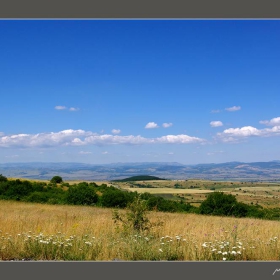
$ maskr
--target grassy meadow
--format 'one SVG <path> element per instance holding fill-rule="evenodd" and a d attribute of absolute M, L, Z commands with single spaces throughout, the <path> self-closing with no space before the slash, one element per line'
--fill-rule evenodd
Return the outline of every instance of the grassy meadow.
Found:
<path fill-rule="evenodd" d="M 262 182 L 240 181 L 222 181 L 200 180 L 158 180 L 156 181 L 121 182 L 113 183 L 113 184 L 124 190 L 131 191 L 136 191 L 140 193 L 148 192 L 154 194 L 160 195 L 164 197 L 168 197 L 170 199 L 179 200 L 183 199 L 186 203 L 190 203 L 194 206 L 198 206 L 206 199 L 206 194 L 215 191 L 221 191 L 236 196 L 237 201 L 252 205 L 259 205 L 265 208 L 270 208 L 279 207 L 280 203 L 280 182 Z M 111 182 L 105 182 L 109 184 Z"/>
<path fill-rule="evenodd" d="M 11 201 L 0 201 L 0 260 L 79 260 L 84 261 L 89 260 L 110 261 L 115 259 L 126 260 L 147 260 L 151 261 L 164 260 L 207 261 L 211 260 L 224 261 L 273 261 L 280 260 L 280 223 L 276 221 L 271 221 L 246 218 L 237 218 L 175 213 L 148 212 L 147 216 L 153 225 L 149 230 L 140 232 L 134 231 L 125 231 L 122 224 L 114 223 L 113 216 L 113 209 L 84 206 L 52 205 Z M 127 210 L 119 210 L 120 214 L 125 214 Z"/>

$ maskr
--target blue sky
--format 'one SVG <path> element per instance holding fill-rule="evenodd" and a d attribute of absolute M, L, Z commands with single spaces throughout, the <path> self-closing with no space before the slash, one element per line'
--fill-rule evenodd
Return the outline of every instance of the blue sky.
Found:
<path fill-rule="evenodd" d="M 90 163 L 174 161 L 189 164 L 235 161 L 267 161 L 280 159 L 280 21 L 276 20 L 0 20 L 0 162 L 29 162 L 33 161 L 60 162 L 83 162 Z"/>

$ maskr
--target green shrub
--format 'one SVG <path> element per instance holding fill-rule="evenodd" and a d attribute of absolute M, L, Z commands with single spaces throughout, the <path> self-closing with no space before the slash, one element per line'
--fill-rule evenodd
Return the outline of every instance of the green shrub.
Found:
<path fill-rule="evenodd" d="M 59 184 L 63 182 L 63 181 L 62 177 L 58 176 L 54 176 L 50 181 L 52 183 Z"/>
<path fill-rule="evenodd" d="M 6 182 L 8 180 L 7 177 L 3 176 L 4 175 L 0 174 L 0 182 Z"/>
<path fill-rule="evenodd" d="M 66 202 L 70 204 L 79 205 L 94 205 L 98 200 L 98 196 L 95 191 L 94 187 L 91 186 L 86 183 L 79 183 L 78 185 L 74 185 L 70 186 L 67 192 L 66 198 Z"/>
<path fill-rule="evenodd" d="M 247 216 L 248 209 L 246 205 L 242 203 L 238 203 L 235 196 L 234 196 L 230 194 L 225 194 L 222 192 L 214 192 L 210 194 L 209 194 L 206 200 L 202 202 L 199 208 L 201 214 L 217 215 L 224 216 L 230 216 L 243 217 Z"/>
<path fill-rule="evenodd" d="M 114 207 L 125 208 L 128 204 L 128 203 L 132 202 L 134 196 L 136 196 L 132 193 L 124 192 L 125 191 L 118 190 L 112 187 L 109 187 L 108 189 L 104 191 L 101 197 L 101 205 L 105 207 Z"/>
<path fill-rule="evenodd" d="M 151 223 L 147 217 L 147 212 L 148 210 L 146 201 L 142 200 L 139 195 L 133 198 L 135 199 L 128 205 L 128 210 L 126 214 L 120 214 L 117 210 L 113 211 L 113 219 L 116 224 L 117 224 L 121 223 L 124 233 L 131 233 L 131 230 L 138 232 L 147 231 L 149 230 L 152 224 Z"/>

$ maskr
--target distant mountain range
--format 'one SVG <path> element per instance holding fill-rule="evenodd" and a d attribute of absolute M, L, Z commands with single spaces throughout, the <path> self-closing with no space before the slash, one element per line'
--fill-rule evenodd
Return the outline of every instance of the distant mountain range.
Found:
<path fill-rule="evenodd" d="M 132 176 L 145 175 L 156 176 L 167 179 L 200 179 L 219 180 L 274 181 L 280 181 L 280 160 L 265 162 L 252 162 L 248 163 L 242 162 L 211 163 L 207 164 L 185 165 L 177 162 L 142 162 L 122 163 L 100 164 L 70 163 L 58 162 L 60 163 L 46 163 L 42 162 L 24 163 L 10 163 L 0 164 L 0 174 L 9 177 L 50 180 L 53 176 L 57 175 L 61 176 L 64 180 L 82 180 L 97 181 L 123 179 Z"/>

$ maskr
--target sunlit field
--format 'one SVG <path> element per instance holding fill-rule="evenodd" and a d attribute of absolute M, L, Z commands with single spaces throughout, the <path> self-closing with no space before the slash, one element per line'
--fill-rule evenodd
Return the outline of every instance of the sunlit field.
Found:
<path fill-rule="evenodd" d="M 270 221 L 247 218 L 234 218 L 188 214 L 149 212 L 148 217 L 153 224 L 149 231 L 135 232 L 137 231 L 125 232 L 120 224 L 115 224 L 113 218 L 113 209 L 109 209 L 86 206 L 47 205 L 6 201 L 0 201 L 0 260 L 90 260 L 111 261 L 115 259 L 124 260 L 174 260 L 197 261 L 209 260 L 226 261 L 252 261 L 261 260 L 265 261 L 280 260 L 280 223 L 276 221 Z M 119 210 L 121 214 L 127 210 Z"/>

